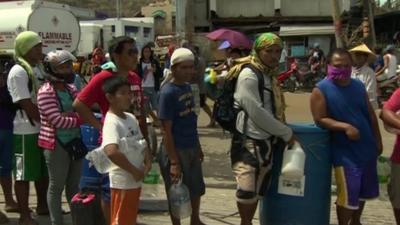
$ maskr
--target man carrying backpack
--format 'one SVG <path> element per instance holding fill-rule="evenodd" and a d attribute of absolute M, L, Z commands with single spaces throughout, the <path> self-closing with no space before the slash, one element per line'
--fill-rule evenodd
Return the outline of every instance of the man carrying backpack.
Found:
<path fill-rule="evenodd" d="M 281 145 L 277 144 L 285 142 L 291 144 L 295 141 L 291 129 L 285 125 L 284 106 L 284 99 L 277 80 L 279 61 L 282 49 L 282 42 L 280 38 L 272 33 L 264 33 L 256 39 L 250 56 L 237 60 L 235 65 L 229 72 L 228 77 L 239 74 L 236 82 L 236 86 L 234 94 L 234 108 L 238 110 L 236 122 L 236 130 L 233 134 L 231 149 L 231 158 L 233 171 L 238 185 L 236 194 L 238 210 L 241 217 L 241 225 L 251 225 L 257 207 L 258 201 L 267 189 L 269 185 L 270 173 L 272 166 L 272 155 Z"/>
<path fill-rule="evenodd" d="M 39 224 L 30 216 L 29 201 L 29 181 L 35 181 L 37 197 L 37 206 L 36 211 L 38 215 L 48 214 L 46 197 L 48 182 L 47 170 L 42 150 L 38 146 L 38 139 L 40 118 L 38 109 L 36 103 L 36 95 L 38 88 L 38 79 L 39 72 L 36 67 L 42 59 L 42 45 L 39 35 L 31 31 L 26 31 L 19 34 L 15 40 L 15 55 L 16 63 L 10 70 L 7 80 L 7 85 L 13 101 L 18 107 L 14 121 L 14 146 L 13 144 L 15 167 L 15 190 L 20 214 L 19 225 L 32 225 Z"/>

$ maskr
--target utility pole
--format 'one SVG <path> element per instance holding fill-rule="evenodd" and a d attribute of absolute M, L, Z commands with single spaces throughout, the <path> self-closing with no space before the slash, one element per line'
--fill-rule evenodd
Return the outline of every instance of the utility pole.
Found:
<path fill-rule="evenodd" d="M 342 35 L 342 22 L 340 17 L 340 13 L 338 0 L 331 0 L 332 6 L 332 14 L 333 22 L 335 29 L 335 34 L 336 46 L 337 48 L 341 48 L 345 47 Z"/>
<path fill-rule="evenodd" d="M 187 1 L 185 0 L 176 0 L 176 34 L 180 40 L 184 39 L 186 35 L 185 33 L 186 25 L 186 6 Z"/>
<path fill-rule="evenodd" d="M 194 29 L 194 17 L 195 11 L 194 13 L 195 4 L 193 0 L 187 0 L 186 9 L 186 25 L 185 27 L 186 35 L 185 39 L 189 41 L 189 43 L 192 43 L 192 38 L 195 30 Z"/>
<path fill-rule="evenodd" d="M 367 41 L 368 39 L 368 44 L 370 48 L 374 48 L 376 45 L 376 36 L 374 22 L 374 14 L 371 0 L 363 0 L 363 4 L 364 10 L 365 13 L 368 18 L 369 26 L 369 35 Z"/>
<path fill-rule="evenodd" d="M 121 7 L 120 0 L 116 0 L 116 13 L 117 15 L 116 16 L 119 21 L 121 14 L 121 9 L 120 5 Z"/>

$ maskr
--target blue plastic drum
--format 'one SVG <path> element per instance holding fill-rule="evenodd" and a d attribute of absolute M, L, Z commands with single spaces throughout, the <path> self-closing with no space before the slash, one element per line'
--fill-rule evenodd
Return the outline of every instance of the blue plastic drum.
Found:
<path fill-rule="evenodd" d="M 331 153 L 329 145 L 329 133 L 313 125 L 301 125 L 290 125 L 303 148 L 306 154 L 306 158 L 304 174 L 305 174 L 304 181 L 291 181 L 281 177 L 281 181 L 279 181 L 283 155 L 283 151 L 279 151 L 274 152 L 274 156 L 271 185 L 260 206 L 260 221 L 262 225 L 329 225 L 330 215 L 331 193 Z M 278 184 L 281 189 L 278 194 Z"/>
<path fill-rule="evenodd" d="M 82 164 L 82 170 L 80 182 L 80 189 L 87 189 L 96 190 L 100 188 L 102 184 L 102 180 L 104 176 L 97 171 L 94 166 L 89 166 L 89 160 L 83 159 Z M 90 152 L 91 151 L 99 146 L 99 130 L 87 124 L 81 125 L 81 136 L 84 143 Z M 101 121 L 101 114 L 97 113 L 94 113 L 95 117 Z"/>
<path fill-rule="evenodd" d="M 81 137 L 84 144 L 89 147 L 90 146 L 96 146 L 98 145 L 99 135 L 99 130 L 87 124 L 83 124 L 82 126 L 81 124 Z M 101 118 L 101 114 L 97 113 L 94 113 L 95 117 L 100 120 Z"/>

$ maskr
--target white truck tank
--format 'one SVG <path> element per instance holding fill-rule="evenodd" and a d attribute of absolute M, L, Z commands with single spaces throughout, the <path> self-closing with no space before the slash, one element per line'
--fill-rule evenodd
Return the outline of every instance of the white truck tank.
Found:
<path fill-rule="evenodd" d="M 80 23 L 81 31 L 81 39 L 79 43 L 77 55 L 86 57 L 88 54 L 92 53 L 93 49 L 97 47 L 102 47 L 106 52 L 108 49 L 108 43 L 112 38 L 113 36 L 112 29 L 111 25 L 98 24 L 94 23 L 81 21 Z"/>
<path fill-rule="evenodd" d="M 77 49 L 80 39 L 80 28 L 78 20 L 69 9 L 69 6 L 55 3 L 40 1 L 12 1 L 8 2 L 0 2 L 0 54 L 5 53 L 13 54 L 14 42 L 16 37 L 20 32 L 29 30 L 34 31 L 40 35 L 42 39 L 43 49 L 43 53 L 58 49 L 64 49 L 73 52 Z"/>

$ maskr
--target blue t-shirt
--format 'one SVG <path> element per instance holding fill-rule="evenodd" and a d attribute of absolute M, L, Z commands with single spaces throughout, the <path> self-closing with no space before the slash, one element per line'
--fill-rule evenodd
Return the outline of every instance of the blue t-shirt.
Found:
<path fill-rule="evenodd" d="M 324 79 L 317 84 L 317 86 L 324 96 L 329 117 L 342 122 L 348 123 L 357 128 L 360 133 L 360 139 L 356 141 L 353 141 L 348 138 L 344 131 L 331 131 L 331 148 L 333 155 L 333 160 L 334 166 L 345 166 L 360 167 L 364 166 L 368 163 L 377 158 L 377 145 L 372 126 L 370 115 L 368 109 L 365 87 L 359 80 L 352 79 L 350 84 L 346 86 L 341 86 L 328 79 Z"/>
<path fill-rule="evenodd" d="M 175 147 L 178 149 L 189 149 L 196 148 L 198 145 L 197 120 L 197 116 L 194 111 L 195 107 L 193 95 L 189 84 L 179 85 L 172 83 L 168 83 L 163 86 L 160 93 L 159 106 L 159 118 L 162 120 L 168 120 L 172 121 L 172 134 L 174 139 Z"/>

